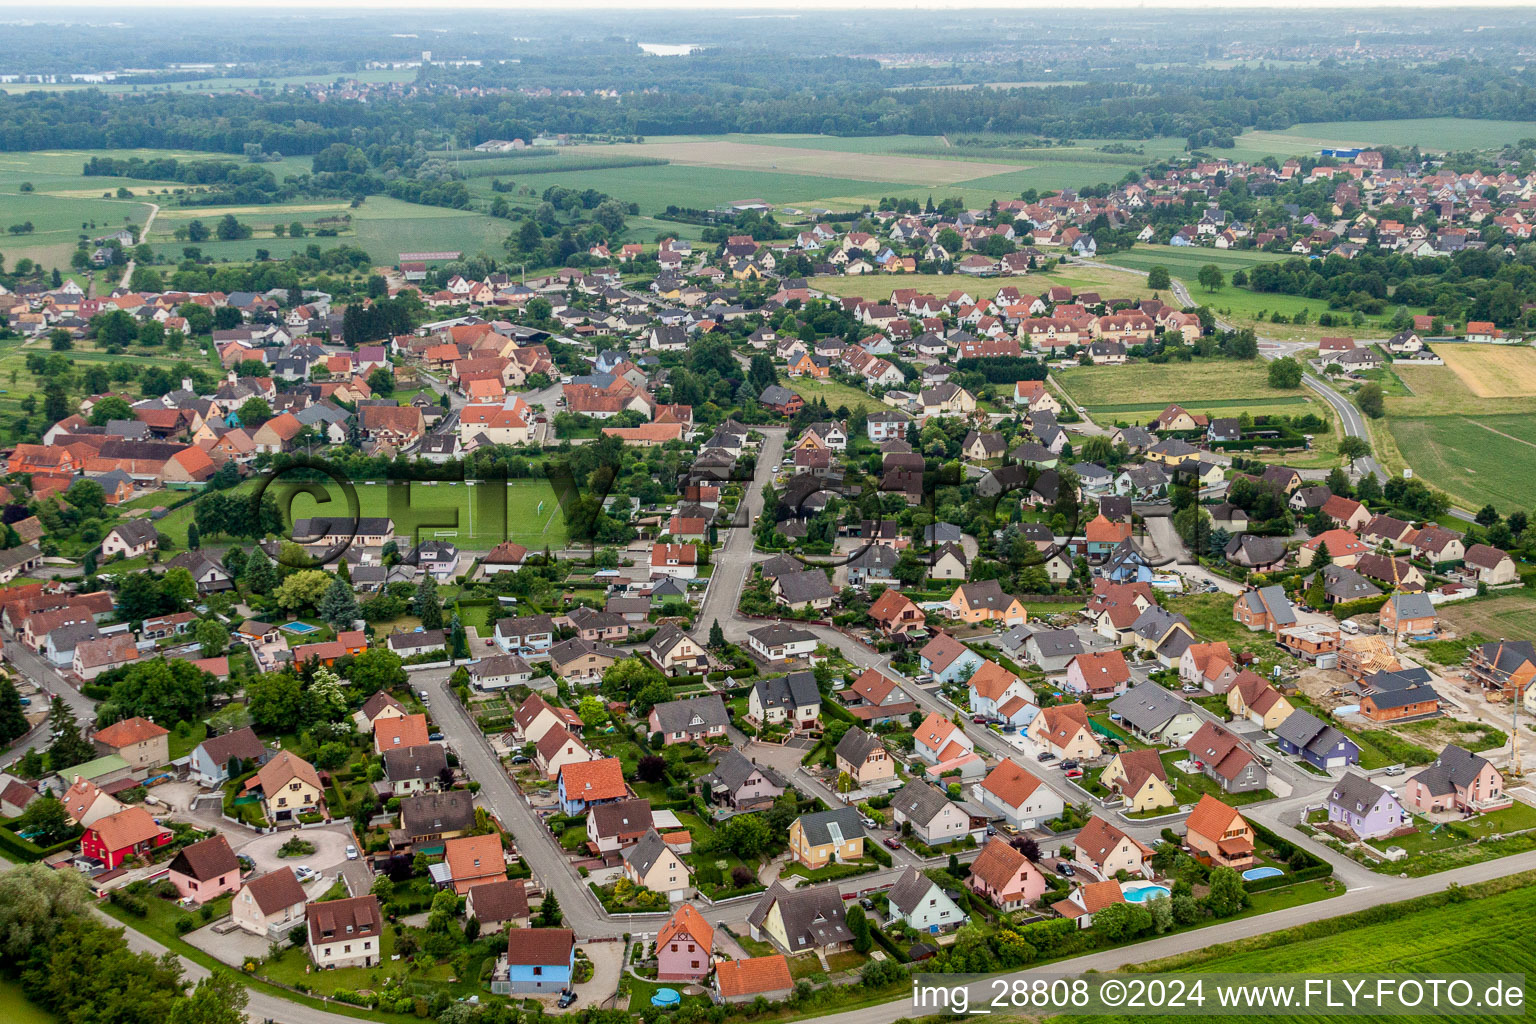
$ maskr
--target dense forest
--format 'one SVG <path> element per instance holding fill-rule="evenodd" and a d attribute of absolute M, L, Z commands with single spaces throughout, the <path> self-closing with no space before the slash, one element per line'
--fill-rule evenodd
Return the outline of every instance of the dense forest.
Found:
<path fill-rule="evenodd" d="M 780 67 L 776 85 L 736 85 L 732 67 L 761 58 L 761 54 L 701 61 L 671 88 L 612 97 L 599 95 L 474 94 L 444 89 L 370 103 L 319 100 L 306 94 L 35 92 L 0 97 L 0 149 L 187 148 L 238 154 L 255 145 L 267 153 L 316 154 L 335 143 L 387 147 L 453 135 L 462 147 L 493 138 L 529 137 L 546 132 L 642 135 L 742 132 L 817 132 L 854 135 L 907 133 L 1010 132 L 1051 137 L 1134 138 L 1165 136 L 1188 138 L 1195 145 L 1221 147 L 1246 128 L 1281 129 L 1298 122 L 1443 116 L 1536 120 L 1535 72 L 1464 60 L 1412 67 L 1389 64 L 1345 67 L 1329 59 L 1303 73 L 1288 69 L 1138 71 L 1133 79 L 1047 87 L 895 90 L 859 83 L 871 62 L 838 58 L 810 59 L 808 64 L 842 67 L 846 80 L 818 74 L 815 88 Z M 454 71 L 470 85 L 497 77 L 511 87 L 520 73 L 512 65 Z"/>

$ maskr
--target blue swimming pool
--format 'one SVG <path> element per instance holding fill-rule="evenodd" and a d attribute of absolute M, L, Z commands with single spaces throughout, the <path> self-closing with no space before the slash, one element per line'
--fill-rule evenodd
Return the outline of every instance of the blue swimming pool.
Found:
<path fill-rule="evenodd" d="M 1252 880 L 1282 876 L 1284 873 L 1281 869 L 1271 866 L 1262 866 L 1248 869 L 1242 872 L 1242 877 L 1246 880 Z"/>
<path fill-rule="evenodd" d="M 1139 903 L 1160 897 L 1171 897 L 1171 892 L 1168 887 L 1152 883 L 1136 883 L 1126 882 L 1121 884 L 1123 896 L 1127 902 Z"/>
<path fill-rule="evenodd" d="M 285 624 L 282 628 L 285 630 L 298 635 L 307 635 L 313 633 L 319 632 L 319 627 L 300 621 L 296 621 Z"/>
<path fill-rule="evenodd" d="M 652 996 L 651 1000 L 652 1006 L 663 1007 L 668 1007 L 677 1005 L 680 1001 L 680 995 L 677 990 L 670 988 L 661 988 Z"/>

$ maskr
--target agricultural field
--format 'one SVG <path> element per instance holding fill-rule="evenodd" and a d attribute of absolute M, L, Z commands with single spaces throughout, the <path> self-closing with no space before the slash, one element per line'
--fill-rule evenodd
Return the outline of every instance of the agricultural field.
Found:
<path fill-rule="evenodd" d="M 330 76 L 298 75 L 267 78 L 218 77 L 159 83 L 135 83 L 130 80 L 102 83 L 69 82 L 61 83 L 30 83 L 16 82 L 0 84 L 0 92 L 19 94 L 38 91 L 51 92 L 75 92 L 93 89 L 107 94 L 128 93 L 143 93 L 193 90 L 201 93 L 272 88 L 294 85 L 329 84 L 343 79 L 375 84 L 415 81 L 416 71 L 409 69 L 396 70 L 381 69 L 377 70 L 358 70 Z"/>
<path fill-rule="evenodd" d="M 1268 386 L 1266 362 L 1209 360 L 1200 362 L 1081 367 L 1052 371 L 1058 385 L 1098 420 L 1136 422 L 1148 421 L 1169 404 L 1181 404 L 1193 413 L 1207 412 L 1219 416 L 1236 416 L 1242 413 L 1296 415 L 1308 412 L 1323 414 L 1326 407 L 1307 396 L 1303 389 L 1275 389 Z"/>
<path fill-rule="evenodd" d="M 1014 287 L 1026 295 L 1040 294 L 1053 285 L 1067 285 L 1077 291 L 1096 291 L 1106 298 L 1121 298 L 1134 301 L 1158 294 L 1131 275 L 1092 267 L 1068 266 L 1018 277 L 974 277 L 958 274 L 877 274 L 811 278 L 811 287 L 837 297 L 859 297 L 888 302 L 892 290 L 915 289 L 921 294 L 945 296 L 954 291 L 962 291 L 977 299 L 995 297 L 1004 287 Z"/>
<path fill-rule="evenodd" d="M 1269 253 L 1256 250 L 1223 250 L 1211 248 L 1137 244 L 1132 249 L 1107 255 L 1103 261 L 1131 269 L 1145 271 L 1155 266 L 1163 266 L 1171 275 L 1193 283 L 1200 268 L 1208 264 L 1214 264 L 1230 277 L 1233 271 L 1268 262 L 1282 262 L 1293 257 L 1288 254 Z"/>
<path fill-rule="evenodd" d="M 1536 965 L 1536 949 L 1524 938 L 1529 921 L 1536 908 L 1536 890 L 1528 885 L 1486 896 L 1475 888 L 1466 900 L 1443 900 L 1432 896 L 1397 913 L 1376 914 L 1379 924 L 1356 919 L 1333 922 L 1315 921 L 1281 933 L 1258 936 L 1138 965 L 1136 972 L 1197 972 L 1201 974 L 1283 973 L 1310 977 L 1333 972 L 1346 964 L 1351 972 L 1382 974 L 1442 976 L 1470 972 L 1530 972 Z M 1269 1023 L 1295 1020 L 1294 1015 L 1248 1015 L 1247 1020 Z M 1407 1015 L 1378 1015 L 1375 1019 L 1386 1024 L 1399 1024 L 1424 1018 Z M 1347 1016 L 1314 1014 L 1307 1017 L 1331 1024 Z M 1489 1012 L 1472 1019 L 1489 1021 L 1503 1019 Z M 1083 1017 L 1060 1017 L 1057 1021 L 1084 1021 Z M 1123 1017 L 1102 1017 L 1089 1020 L 1119 1020 Z"/>
<path fill-rule="evenodd" d="M 1529 506 L 1528 467 L 1536 457 L 1536 431 L 1531 417 L 1536 411 L 1536 351 L 1525 347 L 1483 345 L 1441 344 L 1436 349 L 1448 365 L 1421 367 L 1399 362 L 1392 366 L 1410 395 L 1387 398 L 1387 419 L 1376 430 L 1390 444 L 1387 454 L 1393 467 L 1409 466 L 1428 483 L 1447 492 L 1463 507 L 1476 508 L 1489 501 L 1504 509 Z"/>
<path fill-rule="evenodd" d="M 362 482 L 355 484 L 360 517 L 393 517 L 398 534 L 414 533 L 419 540 L 450 540 L 466 551 L 486 551 L 507 539 L 534 549 L 563 547 L 568 539 L 562 510 L 551 485 L 545 479 L 508 480 L 504 506 L 490 487 L 447 483 L 402 483 Z M 329 501 L 322 503 L 310 494 L 292 488 L 276 495 L 289 521 L 315 516 L 349 516 L 347 498 L 327 483 Z M 192 504 L 181 507 L 159 522 L 159 529 L 184 546 L 187 525 L 192 521 Z"/>
<path fill-rule="evenodd" d="M 1522 589 L 1498 593 L 1497 595 L 1465 602 L 1453 602 L 1440 606 L 1437 610 L 1443 625 L 1450 627 L 1463 637 L 1476 633 L 1486 638 L 1499 638 L 1536 641 L 1536 598 L 1530 591 Z"/>

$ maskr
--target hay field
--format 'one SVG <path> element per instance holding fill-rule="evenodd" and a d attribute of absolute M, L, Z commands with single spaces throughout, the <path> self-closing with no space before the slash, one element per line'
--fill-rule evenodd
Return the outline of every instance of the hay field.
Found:
<path fill-rule="evenodd" d="M 1507 398 L 1536 396 L 1536 349 L 1527 346 L 1449 344 L 1436 346 L 1437 353 L 1473 395 L 1482 398 Z"/>
<path fill-rule="evenodd" d="M 659 141 L 603 147 L 604 155 L 664 158 L 677 164 L 754 172 L 776 171 L 781 173 L 814 175 L 864 181 L 877 181 L 916 185 L 945 185 L 1017 170 L 1017 165 L 976 161 L 959 161 L 919 157 L 832 150 L 809 150 L 802 147 L 755 144 L 718 139 L 697 141 Z"/>

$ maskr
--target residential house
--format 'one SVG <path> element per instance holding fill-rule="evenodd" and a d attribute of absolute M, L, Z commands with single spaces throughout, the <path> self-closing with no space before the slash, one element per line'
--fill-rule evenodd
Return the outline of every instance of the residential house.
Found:
<path fill-rule="evenodd" d="M 119 555 L 126 559 L 137 558 L 159 548 L 158 531 L 149 519 L 129 519 L 112 528 L 101 541 L 102 556 L 104 560 Z"/>
<path fill-rule="evenodd" d="M 253 878 L 239 887 L 230 906 L 231 919 L 241 930 L 270 942 L 285 941 L 294 928 L 304 923 L 307 898 L 291 867 L 284 867 Z"/>
<path fill-rule="evenodd" d="M 867 669 L 848 687 L 837 692 L 837 696 L 845 705 L 848 711 L 862 722 L 872 725 L 905 718 L 917 709 L 916 705 L 895 680 L 875 669 Z"/>
<path fill-rule="evenodd" d="M 770 767 L 756 764 L 732 746 L 717 752 L 713 769 L 700 780 L 709 784 L 711 800 L 739 812 L 764 810 L 789 788 L 784 779 Z M 859 730 L 850 729 L 849 734 Z"/>
<path fill-rule="evenodd" d="M 1118 649 L 1097 653 L 1084 653 L 1076 656 L 1068 665 L 1063 687 L 1068 692 L 1086 700 L 1101 700 L 1113 698 L 1125 692 L 1130 682 L 1130 669 L 1122 653 Z"/>
<path fill-rule="evenodd" d="M 1108 709 L 1111 714 L 1120 716 L 1120 724 L 1141 741 L 1170 748 L 1184 745 L 1203 724 L 1192 704 L 1157 683 L 1149 681 L 1137 685 L 1110 703 Z"/>
<path fill-rule="evenodd" d="M 1047 889 L 1047 883 L 1039 868 L 1001 837 L 993 837 L 972 863 L 966 883 L 972 892 L 1005 912 L 1025 907 L 1039 899 Z"/>
<path fill-rule="evenodd" d="M 653 827 L 623 853 L 623 875 L 637 886 L 665 895 L 671 902 L 678 902 L 687 896 L 691 883 L 689 869 L 678 854 Z"/>
<path fill-rule="evenodd" d="M 1280 585 L 1271 585 L 1246 591 L 1233 604 L 1233 619 L 1252 631 L 1264 631 L 1275 633 L 1282 629 L 1296 624 L 1297 620 L 1294 607 Z"/>
<path fill-rule="evenodd" d="M 373 727 L 375 752 L 381 754 L 390 749 L 401 749 L 427 743 L 430 732 L 425 714 L 412 714 L 400 716 L 382 716 L 374 720 Z"/>
<path fill-rule="evenodd" d="M 611 646 L 577 638 L 573 638 L 554 645 L 550 650 L 550 665 L 555 675 L 573 684 L 594 684 L 601 681 L 602 676 L 607 669 L 625 657 L 625 652 Z"/>
<path fill-rule="evenodd" d="M 957 928 L 967 920 L 967 915 L 941 887 L 915 866 L 908 866 L 887 893 L 888 924 L 899 922 L 921 934 L 937 935 Z"/>
<path fill-rule="evenodd" d="M 559 928 L 508 929 L 507 953 L 499 958 L 491 977 L 491 992 L 497 995 L 558 993 L 568 988 L 572 980 L 575 961 L 575 937 L 571 929 Z"/>
<path fill-rule="evenodd" d="M 1025 644 L 1026 656 L 1030 662 L 1047 673 L 1057 673 L 1065 671 L 1074 658 L 1084 653 L 1082 642 L 1075 631 L 1070 629 L 1044 630 L 1033 633 Z"/>
<path fill-rule="evenodd" d="M 984 659 L 947 633 L 939 632 L 919 651 L 919 661 L 922 672 L 941 682 L 952 683 L 967 679 L 972 672 L 981 665 Z"/>
<path fill-rule="evenodd" d="M 1012 826 L 1020 830 L 1037 828 L 1041 823 L 1058 817 L 1064 812 L 1065 802 L 1061 796 L 1012 758 L 1005 758 L 980 781 L 972 784 L 971 792 L 976 801 L 984 808 L 998 814 Z"/>
<path fill-rule="evenodd" d="M 1281 751 L 1289 755 L 1301 757 L 1317 767 L 1325 769 L 1342 767 L 1359 762 L 1359 747 L 1338 729 L 1323 722 L 1304 709 L 1295 709 L 1275 730 L 1277 745 Z"/>
<path fill-rule="evenodd" d="M 526 928 L 530 919 L 526 883 L 521 879 L 486 882 L 472 887 L 465 899 L 465 918 L 473 918 L 479 923 L 482 934 L 493 932 L 506 928 Z"/>
<path fill-rule="evenodd" d="M 1154 851 L 1097 815 L 1093 815 L 1073 840 L 1073 863 L 1089 871 L 1100 880 L 1113 879 L 1122 871 L 1132 876 L 1151 878 L 1153 873 L 1149 861 Z"/>
<path fill-rule="evenodd" d="M 586 746 L 563 725 L 556 725 L 545 732 L 535 745 L 534 762 L 550 781 L 557 779 L 562 768 L 569 764 L 590 760 L 593 756 Z"/>
<path fill-rule="evenodd" d="M 701 743 L 714 743 L 724 739 L 729 719 L 723 700 L 717 693 L 710 695 L 661 703 L 652 708 L 648 721 L 648 731 L 652 734 L 662 734 L 665 745 L 687 742 Z"/>
<path fill-rule="evenodd" d="M 448 870 L 448 877 L 455 893 L 464 895 L 477 885 L 505 880 L 507 866 L 500 835 L 493 833 L 488 835 L 461 836 L 446 840 L 444 844 L 444 863 Z"/>
<path fill-rule="evenodd" d="M 1086 707 L 1081 702 L 1044 707 L 1028 724 L 1026 735 L 1037 744 L 1061 759 L 1087 760 L 1099 756 L 1102 751 L 1091 730 Z"/>
<path fill-rule="evenodd" d="M 722 960 L 715 964 L 714 993 L 718 1000 L 724 1003 L 744 1003 L 762 997 L 771 1001 L 783 999 L 793 990 L 794 984 L 785 955 L 780 954 L 736 960 Z"/>
<path fill-rule="evenodd" d="M 1235 809 L 1208 794 L 1203 794 L 1187 818 L 1185 841 L 1198 860 L 1213 866 L 1225 866 L 1240 870 L 1247 868 L 1254 862 L 1255 836 L 1252 828 Z"/>
<path fill-rule="evenodd" d="M 135 716 L 112 724 L 94 733 L 92 737 L 94 747 L 99 754 L 117 754 L 135 770 L 158 767 L 169 763 L 168 730 L 142 717 Z"/>
<path fill-rule="evenodd" d="M 937 712 L 930 712 L 914 733 L 914 753 L 922 760 L 930 764 L 937 764 L 951 761 L 974 752 L 974 741 L 950 720 Z"/>
<path fill-rule="evenodd" d="M 382 960 L 383 920 L 377 896 L 365 895 L 351 898 L 308 903 L 304 909 L 308 935 L 308 950 L 312 962 L 321 969 L 344 967 L 371 967 Z"/>
<path fill-rule="evenodd" d="M 964 839 L 970 830 L 970 814 L 957 803 L 951 801 L 945 792 L 919 779 L 913 779 L 893 795 L 890 805 L 894 823 L 906 832 L 909 825 L 911 834 L 930 847 Z"/>
<path fill-rule="evenodd" d="M 1103 770 L 1100 777 L 1100 784 L 1120 796 L 1123 802 L 1123 810 L 1134 813 L 1174 807 L 1176 800 L 1167 778 L 1166 769 L 1157 751 L 1148 749 L 1122 749 Z"/>
<path fill-rule="evenodd" d="M 515 686 L 530 685 L 533 675 L 532 667 L 519 655 L 499 655 L 481 659 L 467 667 L 472 688 L 481 691 L 503 690 Z M 574 640 L 570 643 L 584 642 Z"/>
<path fill-rule="evenodd" d="M 1081 883 L 1073 889 L 1066 899 L 1051 904 L 1051 909 L 1063 918 L 1075 921 L 1080 930 L 1090 928 L 1096 914 L 1113 905 L 1127 903 L 1118 881 L 1112 880 Z"/>
<path fill-rule="evenodd" d="M 419 745 L 390 749 L 383 752 L 384 776 L 390 782 L 392 795 L 401 797 L 423 792 L 440 786 L 449 767 L 444 747 L 436 743 L 424 743 Z"/>
<path fill-rule="evenodd" d="M 755 683 L 748 697 L 747 721 L 760 730 L 782 723 L 794 733 L 819 732 L 821 699 L 813 672 L 795 672 L 787 675 L 762 679 Z"/>
<path fill-rule="evenodd" d="M 853 936 L 846 923 L 844 902 L 835 887 L 818 886 L 789 890 L 776 881 L 760 899 L 748 915 L 747 922 L 751 937 L 759 941 L 770 940 L 789 953 L 820 952 L 829 953 L 842 950 L 851 943 Z"/>
<path fill-rule="evenodd" d="M 259 766 L 270 758 L 270 754 L 250 726 L 209 737 L 194 747 L 189 757 L 189 777 L 199 785 L 208 789 L 216 788 L 243 772 L 245 765 Z M 233 765 L 235 772 L 229 771 Z"/>
<path fill-rule="evenodd" d="M 682 904 L 661 928 L 656 938 L 657 981 L 700 981 L 708 975 L 713 967 L 712 956 L 714 929 L 691 904 Z"/>
<path fill-rule="evenodd" d="M 1466 548 L 1463 558 L 1464 568 L 1479 583 L 1492 587 L 1516 583 L 1519 578 L 1515 563 L 1508 553 L 1485 544 L 1475 544 Z"/>
<path fill-rule="evenodd" d="M 848 728 L 834 750 L 836 766 L 839 773 L 847 773 L 859 789 L 873 789 L 893 782 L 895 778 L 895 762 L 878 737 L 857 727 Z"/>
<path fill-rule="evenodd" d="M 865 838 L 861 821 L 861 814 L 856 807 L 844 806 L 825 811 L 802 815 L 791 823 L 789 834 L 789 851 L 792 859 L 812 871 L 831 863 L 849 863 L 863 858 Z"/>
<path fill-rule="evenodd" d="M 1261 790 L 1267 786 L 1267 773 L 1251 752 L 1233 732 L 1214 722 L 1205 721 L 1183 747 L 1195 769 L 1214 781 L 1224 792 L 1235 793 Z"/>
<path fill-rule="evenodd" d="M 1476 814 L 1511 806 L 1513 800 L 1505 790 L 1502 777 L 1488 760 L 1455 744 L 1447 744 L 1437 759 L 1410 779 L 1405 788 L 1405 804 L 1419 813 L 1456 812 L 1463 814 Z"/>
<path fill-rule="evenodd" d="M 557 779 L 557 792 L 562 812 L 570 817 L 584 814 L 593 806 L 621 800 L 631 795 L 624 777 L 622 764 L 617 757 L 601 757 L 583 761 L 573 761 L 562 764 Z"/>
<path fill-rule="evenodd" d="M 156 848 L 167 844 L 174 838 L 171 830 L 158 824 L 143 806 L 135 804 L 99 819 L 85 828 L 80 840 L 80 854 L 110 870 L 121 867 L 129 857 L 146 857 Z"/>
<path fill-rule="evenodd" d="M 703 647 L 672 623 L 666 623 L 658 627 L 647 648 L 647 656 L 663 673 L 672 676 L 701 672 L 708 668 L 709 658 Z"/>
<path fill-rule="evenodd" d="M 1266 731 L 1274 731 L 1292 712 L 1293 708 L 1289 701 L 1272 685 L 1254 672 L 1245 669 L 1240 672 L 1227 692 L 1227 708 L 1234 717 L 1246 719 Z"/>
<path fill-rule="evenodd" d="M 633 845 L 648 832 L 654 830 L 654 821 L 649 800 L 632 798 L 590 807 L 587 817 L 587 836 L 590 846 L 599 853 L 611 853 Z"/>
<path fill-rule="evenodd" d="M 1416 640 L 1433 639 L 1437 632 L 1438 617 L 1434 607 L 1426 593 L 1393 593 L 1379 611 L 1380 628 L 1383 632 L 1396 635 L 1399 640 L 1411 638 Z"/>
<path fill-rule="evenodd" d="M 311 764 L 289 751 L 281 751 L 259 769 L 256 776 L 246 782 L 246 791 L 260 790 L 264 812 L 269 822 L 276 823 L 293 820 L 300 814 L 324 812 L 323 786 L 318 773 Z"/>
<path fill-rule="evenodd" d="M 1412 827 L 1411 815 L 1393 793 L 1365 777 L 1353 772 L 1346 772 L 1334 786 L 1327 799 L 1328 819 L 1330 823 L 1346 828 L 1360 839 L 1370 840 L 1389 836 L 1401 829 Z"/>
<path fill-rule="evenodd" d="M 807 659 L 815 653 L 819 642 L 815 634 L 806 629 L 780 622 L 748 631 L 748 649 L 769 665 L 783 665 Z"/>
<path fill-rule="evenodd" d="M 241 867 L 226 837 L 222 835 L 215 835 L 182 848 L 168 866 L 168 879 L 183 897 L 201 905 L 225 893 L 235 892 L 240 886 Z"/>

